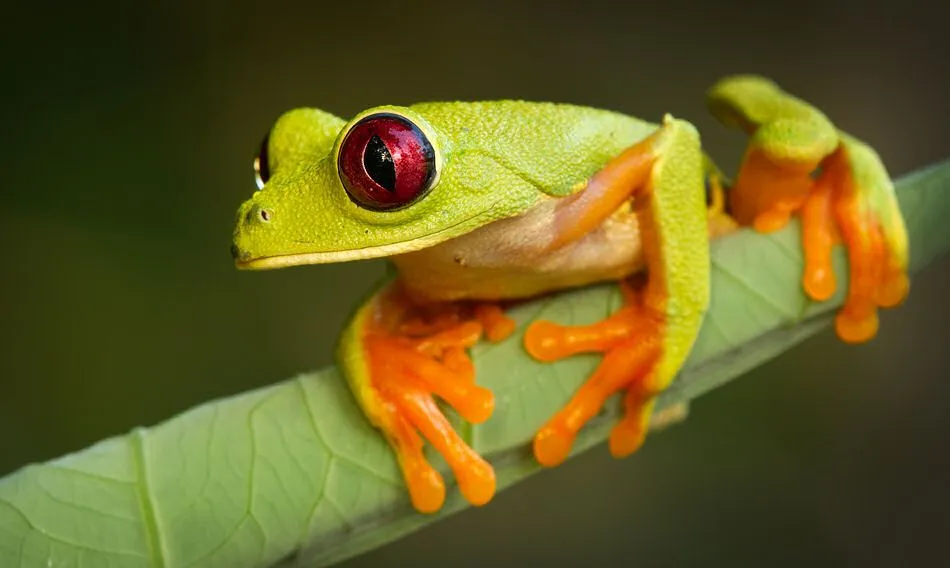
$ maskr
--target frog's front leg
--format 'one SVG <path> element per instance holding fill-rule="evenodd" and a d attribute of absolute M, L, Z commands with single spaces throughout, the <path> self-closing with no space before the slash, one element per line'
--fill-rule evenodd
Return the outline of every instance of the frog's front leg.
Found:
<path fill-rule="evenodd" d="M 643 441 L 656 396 L 670 384 L 686 358 L 698 334 L 709 300 L 710 265 L 702 156 L 698 134 L 691 124 L 667 116 L 662 127 L 649 137 L 616 157 L 591 179 L 584 190 L 564 200 L 555 220 L 559 246 L 576 239 L 600 224 L 631 198 L 640 229 L 647 278 L 623 283 L 625 306 L 604 321 L 588 326 L 562 326 L 548 322 L 534 322 L 526 332 L 525 347 L 538 360 L 551 361 L 582 352 L 604 352 L 601 364 L 563 409 L 548 421 L 535 436 L 534 453 L 540 464 L 553 467 L 568 456 L 578 431 L 599 412 L 606 400 L 619 390 L 625 390 L 625 415 L 610 435 L 610 450 L 617 457 L 634 452 Z"/>
<path fill-rule="evenodd" d="M 398 280 L 385 283 L 357 312 L 342 336 L 338 352 L 340 364 L 358 403 L 370 422 L 382 431 L 394 451 L 414 506 L 418 511 L 427 513 L 439 510 L 445 499 L 445 486 L 442 477 L 425 458 L 423 438 L 429 441 L 451 467 L 463 495 L 474 505 L 486 504 L 495 493 L 495 477 L 492 467 L 461 439 L 437 405 L 434 396 L 441 398 L 467 420 L 475 424 L 487 420 L 493 412 L 494 398 L 490 391 L 475 384 L 474 367 L 466 351 L 484 335 L 494 342 L 504 339 L 515 327 L 495 305 L 444 304 L 422 307 L 403 292 Z"/>
<path fill-rule="evenodd" d="M 783 92 L 769 80 L 752 76 L 736 76 L 719 81 L 709 92 L 710 109 L 723 123 L 741 128 L 752 136 L 735 184 L 729 192 L 729 209 L 739 222 L 765 232 L 781 229 L 795 212 L 801 213 L 806 266 L 803 278 L 804 289 L 811 298 L 820 301 L 830 298 L 836 287 L 831 262 L 831 248 L 842 238 L 849 254 L 850 278 L 847 298 L 836 319 L 836 332 L 844 341 L 859 342 L 871 339 L 878 330 L 877 308 L 897 305 L 908 294 L 908 239 L 891 180 L 877 153 L 862 142 L 836 129 L 821 112 L 804 102 Z"/>

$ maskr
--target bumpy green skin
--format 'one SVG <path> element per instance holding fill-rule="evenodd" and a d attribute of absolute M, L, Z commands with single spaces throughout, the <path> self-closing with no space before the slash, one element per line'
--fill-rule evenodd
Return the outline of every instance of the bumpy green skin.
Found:
<path fill-rule="evenodd" d="M 651 251 L 657 260 L 650 268 L 656 272 L 649 274 L 649 286 L 657 286 L 659 291 L 653 298 L 662 298 L 662 304 L 654 307 L 665 318 L 665 333 L 660 358 L 654 371 L 654 384 L 663 389 L 671 382 L 687 357 L 698 335 L 710 302 L 710 252 L 704 190 L 704 170 L 699 133 L 692 124 L 666 116 L 664 136 L 656 145 L 657 159 L 651 175 L 651 192 L 648 203 L 659 250 Z M 649 294 L 645 301 L 652 301 Z"/>
<path fill-rule="evenodd" d="M 254 264 L 255 258 L 322 253 L 308 258 L 306 263 L 327 262 L 384 256 L 416 250 L 462 235 L 490 222 L 525 212 L 546 195 L 565 195 L 575 191 L 610 158 L 656 129 L 656 125 L 613 112 L 564 104 L 511 101 L 423 103 L 408 107 L 382 106 L 366 110 L 348 122 L 314 109 L 298 109 L 284 114 L 273 127 L 268 146 L 272 175 L 267 184 L 240 207 L 234 238 L 236 253 L 245 268 L 268 267 Z M 419 125 L 435 148 L 439 178 L 429 195 L 398 211 L 371 211 L 360 207 L 347 196 L 337 171 L 337 158 L 343 135 L 358 119 L 376 112 L 398 112 Z"/>
<path fill-rule="evenodd" d="M 774 83 L 764 78 L 755 76 L 737 76 L 721 81 L 712 87 L 706 96 L 710 110 L 724 125 L 740 128 L 751 135 L 750 145 L 760 148 L 770 156 L 796 162 L 817 163 L 835 149 L 839 142 L 838 133 L 829 119 L 816 108 L 801 100 L 780 90 Z"/>

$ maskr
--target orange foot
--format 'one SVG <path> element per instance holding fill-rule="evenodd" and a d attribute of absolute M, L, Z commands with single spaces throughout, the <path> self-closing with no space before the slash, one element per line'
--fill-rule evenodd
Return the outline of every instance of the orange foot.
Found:
<path fill-rule="evenodd" d="M 831 259 L 832 248 L 842 240 L 848 252 L 850 280 L 846 299 L 836 318 L 836 332 L 841 339 L 850 343 L 864 342 L 874 337 L 878 330 L 878 308 L 894 307 L 905 298 L 909 289 L 907 270 L 907 237 L 889 178 L 872 150 L 854 139 L 844 138 L 838 148 L 819 163 L 797 163 L 774 159 L 761 150 L 753 148 L 747 156 L 732 194 L 732 205 L 742 223 L 751 225 L 760 232 L 771 232 L 782 228 L 796 210 L 801 212 L 805 266 L 802 282 L 806 293 L 817 302 L 827 300 L 835 293 L 836 285 Z"/>
<path fill-rule="evenodd" d="M 495 476 L 491 465 L 464 442 L 439 408 L 434 397 L 440 397 L 469 422 L 479 423 L 488 419 L 493 412 L 494 400 L 492 392 L 475 384 L 474 366 L 466 351 L 484 335 L 495 342 L 504 338 L 514 330 L 514 325 L 497 306 L 456 304 L 422 308 L 413 305 L 397 286 L 389 286 L 362 309 L 357 324 L 362 334 L 362 365 L 350 374 L 354 392 L 371 422 L 383 431 L 395 453 L 415 508 L 427 514 L 440 509 L 445 499 L 445 485 L 442 477 L 425 458 L 423 436 L 446 459 L 465 498 L 475 506 L 487 503 L 495 492 Z"/>
<path fill-rule="evenodd" d="M 661 355 L 665 324 L 664 318 L 643 304 L 640 290 L 623 281 L 625 305 L 609 318 L 590 326 L 563 326 L 549 322 L 535 322 L 526 331 L 525 346 L 529 353 L 538 360 L 549 362 L 580 353 L 599 352 L 604 353 L 603 359 L 593 375 L 578 390 L 572 399 L 539 430 L 534 440 L 534 454 L 539 463 L 548 467 L 557 465 L 568 457 L 577 434 L 584 425 L 598 413 L 608 398 L 621 389 L 626 389 L 624 417 L 613 428 L 609 442 L 611 453 L 616 457 L 623 457 L 636 451 L 643 444 L 656 395 L 663 389 L 656 383 L 654 369 Z"/>

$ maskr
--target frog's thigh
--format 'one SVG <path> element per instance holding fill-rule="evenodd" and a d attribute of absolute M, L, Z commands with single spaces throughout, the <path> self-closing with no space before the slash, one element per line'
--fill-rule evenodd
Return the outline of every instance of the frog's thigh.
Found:
<path fill-rule="evenodd" d="M 709 253 L 702 163 L 697 132 L 690 124 L 667 117 L 661 129 L 614 159 L 593 177 L 585 190 L 565 202 L 557 223 L 563 243 L 572 241 L 594 227 L 632 196 L 647 264 L 646 280 L 636 283 L 624 283 L 625 305 L 605 320 L 589 326 L 562 326 L 549 322 L 536 322 L 526 331 L 525 348 L 538 360 L 551 361 L 582 352 L 602 352 L 605 356 L 593 375 L 581 386 L 569 402 L 538 431 L 534 444 L 535 456 L 541 464 L 551 466 L 562 462 L 569 454 L 577 433 L 602 407 L 608 398 L 621 389 L 625 390 L 625 416 L 615 427 L 610 438 L 610 449 L 616 457 L 632 453 L 642 444 L 656 397 L 671 383 L 696 339 L 709 299 Z"/>
<path fill-rule="evenodd" d="M 736 180 L 729 193 L 730 211 L 740 223 L 753 225 L 763 232 L 783 227 L 793 212 L 801 207 L 813 184 L 812 174 L 820 164 L 838 145 L 838 135 L 833 125 L 822 113 L 803 102 L 782 92 L 769 80 L 752 76 L 739 76 L 725 79 L 716 84 L 708 94 L 709 106 L 714 115 L 725 124 L 743 129 L 751 138 Z"/>

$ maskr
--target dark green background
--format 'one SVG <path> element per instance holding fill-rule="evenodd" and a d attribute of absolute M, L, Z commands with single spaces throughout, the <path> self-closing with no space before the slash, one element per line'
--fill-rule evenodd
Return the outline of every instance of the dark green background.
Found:
<path fill-rule="evenodd" d="M 149 425 L 210 398 L 232 394 L 331 363 L 331 348 L 349 310 L 382 269 L 380 261 L 247 274 L 235 271 L 228 253 L 234 210 L 254 190 L 250 159 L 276 115 L 295 106 L 316 105 L 345 116 L 370 105 L 442 99 L 525 98 L 593 104 L 656 120 L 667 110 L 696 123 L 713 154 L 731 171 L 741 151 L 742 137 L 720 128 L 703 110 L 703 90 L 723 73 L 760 72 L 823 108 L 839 125 L 875 145 L 895 176 L 950 155 L 950 40 L 937 2 L 902 0 L 885 7 L 825 1 L 772 2 L 744 8 L 737 2 L 426 3 L 416 2 L 114 2 L 95 5 L 23 2 L 4 9 L 3 55 L 0 348 L 0 475 L 141 425 Z M 828 331 L 697 403 L 689 422 L 651 440 L 633 460 L 613 461 L 602 447 L 502 494 L 487 508 L 469 511 L 347 564 L 492 565 L 545 559 L 551 566 L 611 563 L 650 566 L 894 565 L 935 558 L 950 527 L 948 301 L 950 265 L 945 258 L 917 278 L 908 304 L 884 315 L 881 335 L 868 346 L 845 347 Z"/>

